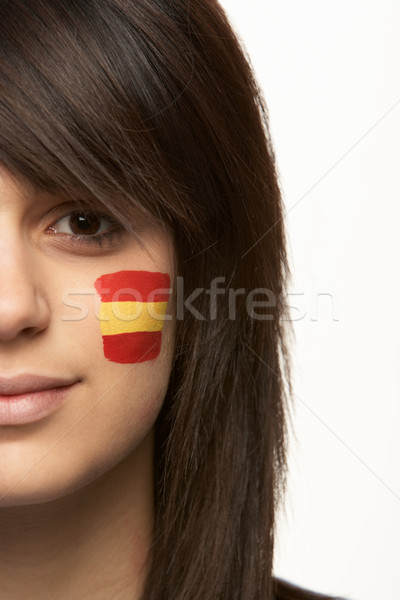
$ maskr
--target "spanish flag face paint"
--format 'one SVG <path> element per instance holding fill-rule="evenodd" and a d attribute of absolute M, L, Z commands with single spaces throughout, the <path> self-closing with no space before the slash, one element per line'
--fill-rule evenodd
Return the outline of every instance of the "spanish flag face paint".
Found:
<path fill-rule="evenodd" d="M 136 363 L 155 359 L 160 353 L 162 332 L 170 291 L 170 279 L 168 274 L 156 272 L 142 271 L 121 271 L 103 275 L 95 281 L 95 287 L 101 298 L 99 319 L 103 342 L 105 359 L 118 363 Z"/>

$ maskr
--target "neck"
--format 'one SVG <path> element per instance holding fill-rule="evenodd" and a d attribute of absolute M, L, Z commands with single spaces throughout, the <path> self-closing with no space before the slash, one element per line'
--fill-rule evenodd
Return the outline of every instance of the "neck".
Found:
<path fill-rule="evenodd" d="M 153 520 L 153 488 L 152 437 L 148 436 L 134 452 L 103 476 L 79 490 L 54 501 L 41 504 L 4 507 L 0 509 L 0 587 L 3 597 L 12 600 L 25 597 L 47 600 L 53 599 L 88 598 L 92 600 L 135 600 L 140 597 L 146 573 L 146 559 L 150 548 Z"/>

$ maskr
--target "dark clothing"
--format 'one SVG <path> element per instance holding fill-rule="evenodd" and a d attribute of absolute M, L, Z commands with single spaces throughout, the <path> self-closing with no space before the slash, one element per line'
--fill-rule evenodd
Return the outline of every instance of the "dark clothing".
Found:
<path fill-rule="evenodd" d="M 275 600 L 345 600 L 342 598 L 329 596 L 306 590 L 279 578 L 274 578 L 275 590 Z"/>

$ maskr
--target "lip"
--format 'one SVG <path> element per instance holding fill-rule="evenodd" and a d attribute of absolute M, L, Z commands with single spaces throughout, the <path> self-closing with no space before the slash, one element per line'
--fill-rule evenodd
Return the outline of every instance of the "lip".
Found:
<path fill-rule="evenodd" d="M 71 388 L 81 380 L 76 378 L 67 379 L 28 374 L 23 374 L 12 377 L 0 377 L 0 425 L 19 425 L 31 423 L 38 421 L 46 417 L 55 411 L 60 407 Z"/>

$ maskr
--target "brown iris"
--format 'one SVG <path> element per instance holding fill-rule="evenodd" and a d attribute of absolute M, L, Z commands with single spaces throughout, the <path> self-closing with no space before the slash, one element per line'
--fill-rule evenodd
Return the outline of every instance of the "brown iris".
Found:
<path fill-rule="evenodd" d="M 70 216 L 69 223 L 71 230 L 74 234 L 84 234 L 91 235 L 97 233 L 101 225 L 101 218 L 95 214 L 87 213 L 74 213 Z"/>

